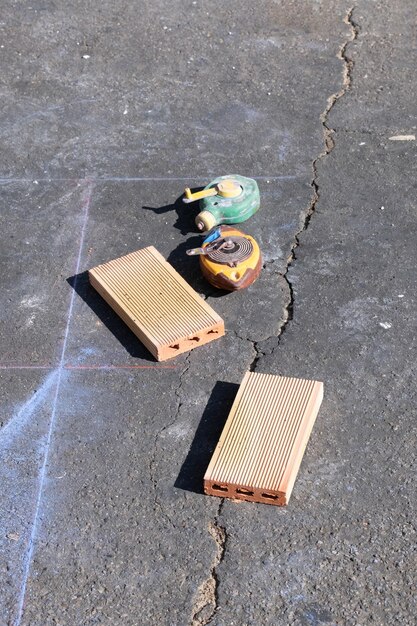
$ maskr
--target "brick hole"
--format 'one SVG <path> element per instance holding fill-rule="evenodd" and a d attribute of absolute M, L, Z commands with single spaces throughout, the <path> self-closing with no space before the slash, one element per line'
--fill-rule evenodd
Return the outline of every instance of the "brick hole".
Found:
<path fill-rule="evenodd" d="M 180 346 L 179 344 L 173 344 L 175 345 L 171 345 L 170 348 L 176 350 L 177 350 L 181 347 Z"/>
<path fill-rule="evenodd" d="M 190 338 L 190 341 L 194 341 L 199 342 L 201 338 L 197 336 Z"/>
<path fill-rule="evenodd" d="M 253 496 L 254 495 L 254 491 L 249 490 L 242 488 L 236 488 L 236 493 L 249 496 Z"/>
<path fill-rule="evenodd" d="M 226 492 L 228 491 L 228 487 L 226 486 L 219 485 L 215 484 L 213 484 L 212 487 L 213 490 L 216 490 Z"/>
<path fill-rule="evenodd" d="M 264 498 L 274 500 L 278 499 L 278 496 L 273 494 L 262 493 L 261 496 Z"/>
<path fill-rule="evenodd" d="M 207 333 L 207 335 L 212 334 L 218 334 L 219 331 L 217 330 L 209 330 Z"/>

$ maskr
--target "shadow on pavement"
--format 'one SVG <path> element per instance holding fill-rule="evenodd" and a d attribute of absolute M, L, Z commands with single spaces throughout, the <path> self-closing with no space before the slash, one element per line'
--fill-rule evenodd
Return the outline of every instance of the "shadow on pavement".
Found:
<path fill-rule="evenodd" d="M 182 201 L 184 194 L 181 194 L 175 201 L 174 203 L 158 207 L 142 206 L 143 209 L 153 211 L 155 214 L 160 215 L 173 211 L 177 212 L 177 220 L 174 225 L 176 229 L 180 230 L 181 234 L 186 235 L 191 232 L 196 232 L 197 228 L 195 222 L 195 218 L 199 211 L 199 203 L 195 202 L 188 204 Z M 193 193 L 201 190 L 205 187 L 200 186 L 192 189 Z"/>
<path fill-rule="evenodd" d="M 67 281 L 76 292 L 92 310 L 100 320 L 124 347 L 131 356 L 156 363 L 156 361 L 150 353 L 128 327 L 89 283 L 88 272 L 86 271 L 68 278 Z"/>
<path fill-rule="evenodd" d="M 201 246 L 203 239 L 202 235 L 196 235 L 191 237 L 186 241 L 179 244 L 168 256 L 167 260 L 175 269 L 197 292 L 206 296 L 212 296 L 215 289 L 206 281 L 201 272 L 198 256 L 188 256 L 185 250 Z"/>
<path fill-rule="evenodd" d="M 188 256 L 185 250 L 201 246 L 204 238 L 201 234 L 191 237 L 186 241 L 178 245 L 170 254 L 167 260 L 186 281 L 199 293 L 212 298 L 219 298 L 231 293 L 228 291 L 213 287 L 204 277 L 201 272 L 199 260 L 197 256 Z"/>
<path fill-rule="evenodd" d="M 182 466 L 174 486 L 181 489 L 201 494 L 203 493 L 203 478 L 235 398 L 239 385 L 234 383 L 216 382 L 198 427 L 193 441 L 187 456 Z"/>

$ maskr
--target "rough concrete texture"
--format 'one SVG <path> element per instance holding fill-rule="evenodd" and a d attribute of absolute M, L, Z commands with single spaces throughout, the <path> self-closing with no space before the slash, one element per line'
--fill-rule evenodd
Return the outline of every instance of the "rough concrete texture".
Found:
<path fill-rule="evenodd" d="M 106 625 L 229 626 L 411 625 L 415 623 L 416 505 L 413 468 L 415 442 L 416 142 L 389 141 L 396 134 L 415 135 L 415 6 L 411 0 L 304 1 L 176 1 L 92 3 L 36 1 L 3 3 L 1 29 L 3 116 L 0 174 L 3 190 L 1 274 L 2 278 L 1 387 L 0 624 L 10 626 Z M 248 369 L 323 380 L 326 395 L 287 509 L 227 501 L 202 495 L 202 478 L 244 372 Z M 146 245 L 155 245 L 226 321 L 227 336 L 167 364 L 157 364 L 86 282 L 86 269 Z M 260 242 L 266 264 L 259 280 L 248 290 L 225 295 L 208 286 L 199 274 L 198 262 L 184 253 L 200 241 L 192 223 L 197 208 L 177 201 L 186 183 L 196 187 L 228 171 L 258 177 L 262 208 L 244 227 Z"/>

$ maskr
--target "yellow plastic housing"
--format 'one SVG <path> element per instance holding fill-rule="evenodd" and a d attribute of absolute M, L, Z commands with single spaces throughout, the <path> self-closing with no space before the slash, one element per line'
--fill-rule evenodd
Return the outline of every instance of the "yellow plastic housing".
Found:
<path fill-rule="evenodd" d="M 222 235 L 231 237 L 236 236 L 240 237 L 243 236 L 250 241 L 253 247 L 253 251 L 249 257 L 233 268 L 226 264 L 213 262 L 208 256 L 200 255 L 200 263 L 202 271 L 204 275 L 210 283 L 217 287 L 230 290 L 234 290 L 246 287 L 256 280 L 260 272 L 261 266 L 261 253 L 258 245 L 255 239 L 248 235 L 232 227 L 223 227 Z M 203 248 L 211 244 L 203 244 Z"/>

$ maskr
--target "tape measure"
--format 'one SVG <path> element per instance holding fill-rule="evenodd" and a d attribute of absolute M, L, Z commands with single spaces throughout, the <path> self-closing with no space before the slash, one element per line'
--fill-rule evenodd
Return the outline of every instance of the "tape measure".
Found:
<path fill-rule="evenodd" d="M 207 231 L 220 224 L 233 224 L 240 223 L 248 219 L 260 208 L 260 194 L 256 180 L 237 175 L 225 175 L 215 179 L 202 190 L 194 193 L 187 187 L 184 193 L 183 202 L 188 203 L 199 200 L 200 211 L 195 220 L 198 230 Z"/>
<path fill-rule="evenodd" d="M 222 226 L 212 230 L 205 239 L 201 247 L 187 250 L 187 255 L 199 255 L 201 270 L 206 279 L 216 288 L 233 291 L 245 288 L 252 284 L 259 276 L 262 266 L 262 259 L 259 247 L 255 239 L 232 227 Z"/>

